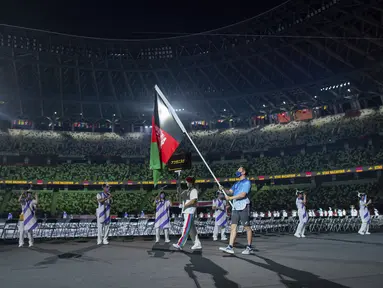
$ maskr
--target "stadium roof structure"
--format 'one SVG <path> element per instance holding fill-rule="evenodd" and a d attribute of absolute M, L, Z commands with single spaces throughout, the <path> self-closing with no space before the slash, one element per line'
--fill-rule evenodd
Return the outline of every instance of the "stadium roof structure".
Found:
<path fill-rule="evenodd" d="M 383 0 L 362 1 L 358 0 L 325 0 L 309 5 L 298 1 L 289 1 L 267 12 L 242 22 L 212 31 L 186 36 L 146 40 L 117 40 L 80 37 L 4 25 L 0 25 L 0 100 L 6 102 L 6 112 L 13 117 L 19 115 L 30 117 L 49 116 L 55 113 L 65 117 L 74 117 L 81 114 L 88 119 L 111 118 L 114 114 L 121 119 L 134 120 L 150 117 L 153 104 L 154 85 L 158 84 L 176 109 L 181 109 L 180 117 L 199 118 L 193 120 L 208 120 L 226 110 L 235 115 L 250 115 L 296 105 L 318 106 L 356 97 L 371 97 L 383 94 L 383 21 Z"/>

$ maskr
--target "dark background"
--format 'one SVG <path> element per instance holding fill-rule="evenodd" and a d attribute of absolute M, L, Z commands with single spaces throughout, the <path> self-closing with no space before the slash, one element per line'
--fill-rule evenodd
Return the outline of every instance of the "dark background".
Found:
<path fill-rule="evenodd" d="M 2 2 L 0 14 L 0 24 L 5 24 L 84 36 L 106 38 L 157 38 L 181 35 L 185 33 L 194 33 L 222 27 L 253 17 L 274 7 L 286 1 L 280 0 L 256 1 L 219 1 L 215 0 L 201 1 L 151 1 L 147 0 L 137 1 L 118 1 L 114 0 L 104 1 L 97 1 L 80 0 L 76 1 L 10 0 L 6 0 Z"/>

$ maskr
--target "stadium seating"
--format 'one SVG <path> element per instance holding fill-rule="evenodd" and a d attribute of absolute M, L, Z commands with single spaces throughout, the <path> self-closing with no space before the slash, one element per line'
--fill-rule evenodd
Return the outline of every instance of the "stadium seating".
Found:
<path fill-rule="evenodd" d="M 293 122 L 283 125 L 277 124 L 255 127 L 251 129 L 238 129 L 199 131 L 194 131 L 190 133 L 194 141 L 202 152 L 228 153 L 235 151 L 262 151 L 269 149 L 303 145 L 311 146 L 333 143 L 338 140 L 363 137 L 383 132 L 383 109 L 377 110 L 362 110 L 360 117 L 348 118 L 342 114 L 315 119 L 309 122 Z M 119 156 L 123 157 L 136 156 L 149 156 L 149 133 L 129 133 L 122 135 L 114 133 L 68 132 L 24 130 L 10 130 L 9 133 L 0 132 L 0 152 L 7 152 L 38 155 L 88 155 Z M 186 140 L 182 142 L 182 147 L 193 151 L 191 145 Z"/>
<path fill-rule="evenodd" d="M 287 155 L 283 156 L 258 157 L 249 155 L 246 160 L 245 164 L 249 170 L 249 175 L 255 176 L 264 175 L 276 175 L 294 173 L 298 173 L 308 171 L 324 171 L 336 169 L 345 169 L 357 166 L 364 166 L 375 165 L 383 163 L 383 148 L 371 146 L 369 147 L 359 147 L 333 151 L 314 152 L 309 154 L 300 154 L 292 156 Z M 13 180 L 34 180 L 61 181 L 123 181 L 127 180 L 140 181 L 147 181 L 151 179 L 152 175 L 149 169 L 149 162 L 146 160 L 141 163 L 121 164 L 94 164 L 80 163 L 38 166 L 32 165 L 17 166 L 11 165 L 4 165 L 0 167 L 0 173 L 4 179 Z M 211 162 L 211 166 L 217 177 L 231 177 L 241 164 L 235 161 L 231 162 Z M 186 171 L 187 174 L 194 175 L 198 178 L 211 178 L 210 173 L 203 164 L 200 162 L 193 164 L 191 171 Z M 174 179 L 174 174 L 166 172 L 163 179 Z"/>
<path fill-rule="evenodd" d="M 191 135 L 201 151 L 224 156 L 227 160 L 217 159 L 209 161 L 212 169 L 218 177 L 231 177 L 244 160 L 251 176 L 285 174 L 309 171 L 320 171 L 383 164 L 383 151 L 379 134 L 382 130 L 382 110 L 363 110 L 359 117 L 348 118 L 343 115 L 338 115 L 315 119 L 310 122 L 293 122 L 286 125 L 270 125 L 248 129 L 231 129 L 220 131 L 193 131 Z M 130 160 L 120 163 L 109 162 L 101 164 L 77 163 L 15 165 L 10 162 L 0 166 L 0 174 L 3 179 L 9 180 L 84 181 L 140 181 L 151 180 L 152 175 L 148 164 L 149 133 L 128 133 L 123 136 L 111 133 L 65 132 L 25 130 L 11 130 L 0 133 L 0 152 L 19 154 L 33 157 L 37 155 L 68 155 L 139 156 L 140 160 Z M 310 196 L 310 204 L 314 209 L 330 207 L 346 209 L 352 204 L 356 205 L 355 190 L 367 191 L 377 202 L 379 186 L 375 175 L 375 180 L 370 180 L 359 188 L 350 184 L 341 186 L 335 182 L 329 186 L 319 185 L 307 186 Z M 39 210 L 51 214 L 65 212 L 74 214 L 94 214 L 94 192 L 85 192 L 61 191 L 57 194 L 46 191 L 41 194 Z M 270 189 L 269 183 L 253 192 L 253 208 L 257 210 L 290 210 L 294 208 L 294 192 L 297 185 L 287 189 L 276 186 Z M 126 193 L 117 191 L 115 196 L 114 213 L 132 212 L 141 209 L 152 212 L 153 192 Z M 194 162 L 191 171 L 185 172 L 200 178 L 211 178 L 210 174 L 202 163 Z M 19 211 L 18 202 L 15 196 L 8 199 L 3 212 Z M 214 198 L 216 187 L 203 188 L 202 198 L 209 200 Z M 165 172 L 164 179 L 173 179 L 174 175 Z M 234 152 L 239 150 L 246 153 L 240 156 Z M 183 148 L 188 148 L 189 143 L 184 141 Z M 0 200 L 6 199 L 0 193 Z M 175 197 L 174 191 L 169 192 Z"/>

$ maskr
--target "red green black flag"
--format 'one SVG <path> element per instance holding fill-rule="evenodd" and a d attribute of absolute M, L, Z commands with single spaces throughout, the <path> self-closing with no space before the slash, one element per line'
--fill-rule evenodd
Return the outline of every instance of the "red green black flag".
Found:
<path fill-rule="evenodd" d="M 154 102 L 154 113 L 152 119 L 152 132 L 151 137 L 150 160 L 150 169 L 153 170 L 153 177 L 154 185 L 157 184 L 163 169 L 183 139 L 183 132 L 172 115 L 167 106 L 156 92 Z"/>

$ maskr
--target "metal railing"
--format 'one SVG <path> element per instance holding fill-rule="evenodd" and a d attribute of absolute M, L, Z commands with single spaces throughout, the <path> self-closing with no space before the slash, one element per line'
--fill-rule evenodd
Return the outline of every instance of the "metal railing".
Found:
<path fill-rule="evenodd" d="M 34 239 L 80 238 L 97 237 L 97 220 L 81 219 L 71 219 L 67 220 L 61 219 L 38 219 L 39 226 L 34 230 Z M 344 216 L 346 217 L 311 217 L 305 229 L 307 234 L 314 233 L 345 232 L 357 232 L 360 226 L 361 222 L 359 217 Z M 150 236 L 155 235 L 154 219 L 123 218 L 125 219 L 112 219 L 110 230 L 110 237 L 121 237 Z M 256 218 L 251 220 L 252 231 L 256 234 L 291 234 L 295 232 L 299 219 L 292 217 L 282 218 Z M 19 238 L 18 219 L 0 221 L 0 240 L 10 240 Z M 208 236 L 212 235 L 214 227 L 214 218 L 199 218 L 195 221 L 198 233 L 202 236 Z M 170 235 L 180 235 L 183 223 L 183 218 L 171 219 Z M 383 216 L 372 216 L 370 228 L 371 231 L 380 230 L 383 226 Z M 244 233 L 243 226 L 238 226 L 238 233 Z M 226 228 L 226 233 L 230 233 L 230 224 Z"/>

